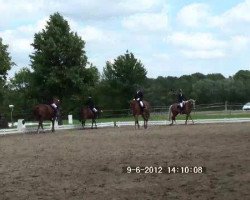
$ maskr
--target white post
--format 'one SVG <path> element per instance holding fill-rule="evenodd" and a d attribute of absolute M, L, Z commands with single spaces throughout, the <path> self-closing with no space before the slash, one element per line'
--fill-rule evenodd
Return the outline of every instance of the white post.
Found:
<path fill-rule="evenodd" d="M 25 119 L 18 119 L 17 128 L 18 132 L 23 132 L 26 127 L 24 123 L 23 125 L 23 120 Z"/>
<path fill-rule="evenodd" d="M 68 115 L 68 124 L 73 124 L 73 116 L 72 115 Z"/>
<path fill-rule="evenodd" d="M 58 121 L 56 119 L 54 122 L 54 127 L 55 129 L 58 128 Z"/>

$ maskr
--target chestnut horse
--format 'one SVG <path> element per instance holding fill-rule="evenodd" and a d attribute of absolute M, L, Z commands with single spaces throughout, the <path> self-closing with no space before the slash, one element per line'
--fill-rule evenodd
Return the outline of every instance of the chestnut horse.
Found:
<path fill-rule="evenodd" d="M 39 104 L 35 106 L 34 106 L 33 110 L 33 114 L 35 118 L 38 122 L 38 126 L 37 133 L 39 133 L 40 126 L 41 127 L 43 132 L 44 132 L 43 125 L 43 121 L 46 120 L 50 120 L 52 123 L 52 132 L 55 132 L 54 125 L 56 119 L 56 115 L 55 111 L 52 107 L 50 103 L 50 105 L 46 104 Z M 54 98 L 52 103 L 55 103 L 58 107 L 59 105 L 59 99 Z"/>
<path fill-rule="evenodd" d="M 143 101 L 144 106 L 143 111 L 141 108 L 138 102 L 134 99 L 130 102 L 130 108 L 134 117 L 135 121 L 135 129 L 137 124 L 139 130 L 140 126 L 138 120 L 139 115 L 143 115 L 142 116 L 144 120 L 144 128 L 146 129 L 148 124 L 148 120 L 150 116 L 150 106 L 148 102 L 147 101 Z"/>
<path fill-rule="evenodd" d="M 193 120 L 190 113 L 191 113 L 191 112 L 194 107 L 195 110 L 195 100 L 191 99 L 188 99 L 190 100 L 184 102 L 184 107 L 182 112 L 181 112 L 179 103 L 175 103 L 170 106 L 169 111 L 169 120 L 172 119 L 172 123 L 169 125 L 173 125 L 173 122 L 174 120 L 176 124 L 175 118 L 176 119 L 177 114 L 186 114 L 186 119 L 185 124 L 187 124 L 187 121 L 189 117 L 192 121 L 194 125 L 194 123 Z"/>
<path fill-rule="evenodd" d="M 101 110 L 97 107 L 96 110 L 97 108 L 97 113 L 93 114 L 95 113 L 88 107 L 84 107 L 80 109 L 80 117 L 79 121 L 81 121 L 83 129 L 85 125 L 85 121 L 88 119 L 92 119 L 92 124 L 91 128 L 93 129 L 93 125 L 95 124 L 95 128 L 97 128 L 96 119 L 100 114 L 103 111 Z"/>

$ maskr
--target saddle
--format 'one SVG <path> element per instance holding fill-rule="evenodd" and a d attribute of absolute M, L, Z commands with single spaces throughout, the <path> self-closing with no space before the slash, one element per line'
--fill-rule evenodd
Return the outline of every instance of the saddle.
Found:
<path fill-rule="evenodd" d="M 181 103 L 178 104 L 178 106 L 180 110 L 180 114 L 183 114 L 183 112 L 185 108 L 186 102 L 188 101 L 183 101 L 182 104 L 183 104 L 181 108 Z"/>
<path fill-rule="evenodd" d="M 54 113 L 53 112 L 53 117 L 57 118 L 58 116 L 57 117 L 58 113 L 58 109 L 54 107 L 54 106 L 50 104 L 50 106 L 52 109 Z"/>

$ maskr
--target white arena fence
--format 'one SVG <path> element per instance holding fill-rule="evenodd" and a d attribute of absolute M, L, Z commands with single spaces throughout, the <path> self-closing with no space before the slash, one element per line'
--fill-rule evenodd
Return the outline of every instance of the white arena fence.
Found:
<path fill-rule="evenodd" d="M 221 119 L 204 119 L 194 120 L 195 124 L 208 123 L 222 123 L 245 122 L 250 122 L 250 118 L 233 118 L 234 113 L 242 113 L 242 108 L 243 104 L 241 103 L 231 105 L 226 103 L 225 104 L 219 103 L 213 104 L 204 104 L 196 105 L 196 109 L 194 110 L 192 115 L 194 116 L 201 113 L 206 115 L 223 114 L 229 114 L 231 118 Z M 131 116 L 130 109 L 123 109 L 121 110 L 103 110 L 103 114 L 102 118 L 107 118 L 118 117 L 114 122 L 111 118 L 109 122 L 96 123 L 99 128 L 110 127 L 134 126 L 134 121 L 118 121 L 119 117 L 127 116 Z M 37 129 L 38 123 L 30 122 L 26 122 L 24 126 L 22 123 L 22 118 L 13 123 L 15 128 L 0 129 L 0 135 L 16 133 L 22 133 L 35 132 Z M 68 125 L 61 125 L 55 124 L 55 129 L 57 130 L 78 129 L 82 128 L 80 124 L 73 124 L 73 116 L 68 114 Z M 164 115 L 168 120 L 168 114 L 169 106 L 163 106 L 159 107 L 153 107 L 151 110 L 151 115 Z M 149 121 L 148 125 L 168 125 L 170 122 L 166 120 L 161 120 L 157 121 Z M 51 130 L 51 122 L 43 122 L 45 131 Z M 184 120 L 177 120 L 177 124 L 184 124 Z M 85 128 L 90 128 L 91 124 L 87 122 Z M 9 128 L 13 125 L 9 122 Z M 141 120 L 140 125 L 143 125 L 143 122 Z M 188 122 L 191 123 L 191 121 Z"/>
<path fill-rule="evenodd" d="M 36 132 L 38 123 L 27 123 L 28 126 L 32 125 L 32 127 L 30 127 L 26 126 L 26 124 L 22 124 L 23 119 L 19 119 L 17 123 L 17 127 L 16 128 L 6 129 L 1 129 L 0 131 L 0 135 L 12 134 L 23 133 L 27 133 Z M 226 118 L 224 119 L 204 119 L 194 120 L 195 125 L 196 124 L 203 124 L 222 123 L 235 123 L 250 122 L 250 118 Z M 117 121 L 115 122 L 107 122 L 97 123 L 97 127 L 99 128 L 112 127 L 117 128 L 125 126 L 133 126 L 135 125 L 133 121 L 123 121 L 121 122 Z M 55 129 L 58 130 L 83 129 L 81 125 L 75 125 L 71 124 L 67 125 L 59 125 L 56 121 L 55 125 Z M 150 125 L 153 126 L 168 125 L 171 123 L 167 120 L 162 120 L 160 121 L 149 121 L 148 123 L 149 127 Z M 46 123 L 44 127 L 45 132 L 46 131 L 51 131 L 51 123 Z M 178 120 L 177 123 L 178 125 L 183 124 L 185 124 L 185 120 Z M 92 124 L 88 123 L 87 123 L 85 127 L 86 128 L 90 128 Z M 143 125 L 143 121 L 139 121 L 140 125 Z M 192 123 L 189 119 L 188 124 L 192 124 Z"/>

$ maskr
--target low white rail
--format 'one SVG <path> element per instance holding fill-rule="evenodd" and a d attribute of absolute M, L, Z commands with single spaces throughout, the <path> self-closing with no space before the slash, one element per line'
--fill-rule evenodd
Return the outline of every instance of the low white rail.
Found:
<path fill-rule="evenodd" d="M 0 131 L 0 135 L 12 134 L 23 133 L 35 132 L 37 129 L 37 123 L 28 123 L 24 125 L 22 123 L 22 119 L 19 119 L 17 123 L 17 128 L 7 129 L 1 129 Z M 224 119 L 204 119 L 194 120 L 195 125 L 196 124 L 201 124 L 220 123 L 235 123 L 250 122 L 250 118 L 226 118 Z M 117 121 L 115 122 L 105 122 L 99 123 L 96 125 L 100 128 L 107 127 L 115 127 L 130 126 L 134 126 L 134 122 L 133 121 L 129 121 L 121 122 Z M 80 124 L 78 125 L 71 125 L 73 124 L 67 125 L 58 125 L 57 122 L 55 125 L 55 129 L 58 130 L 76 129 L 80 129 L 82 128 Z M 159 121 L 149 121 L 148 124 L 152 126 L 157 125 L 169 125 L 170 122 L 166 120 L 163 120 Z M 51 125 L 50 123 L 46 123 L 47 126 L 43 126 L 45 131 L 51 130 Z M 178 119 L 177 124 L 184 124 L 186 120 L 179 120 Z M 92 124 L 88 123 L 85 127 L 90 129 L 91 125 Z M 139 121 L 140 125 L 143 125 L 143 121 Z M 192 123 L 188 120 L 188 124 Z M 29 127 L 29 126 L 33 126 L 34 127 Z"/>

